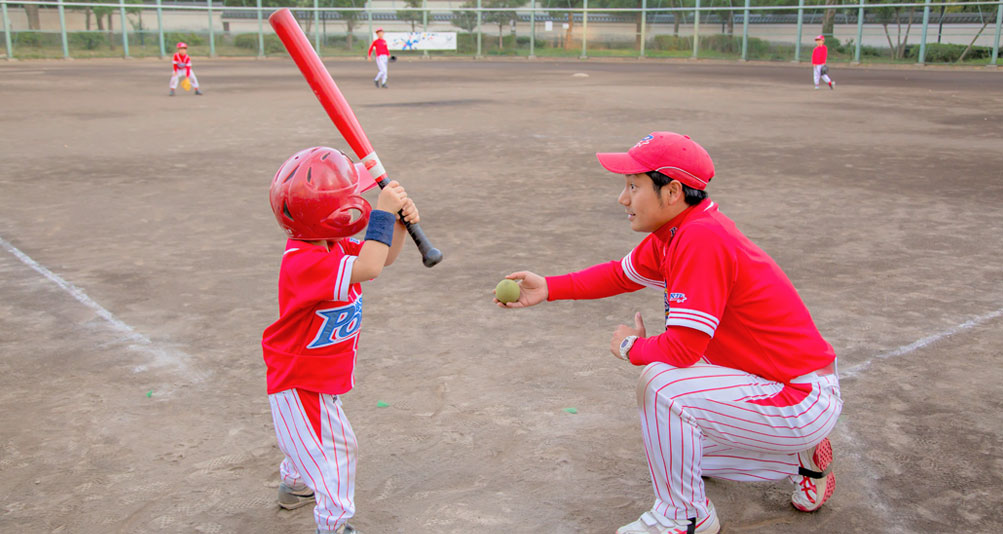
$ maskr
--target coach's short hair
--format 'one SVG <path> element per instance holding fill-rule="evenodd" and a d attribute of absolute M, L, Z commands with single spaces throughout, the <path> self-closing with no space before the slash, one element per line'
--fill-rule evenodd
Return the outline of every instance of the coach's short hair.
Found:
<path fill-rule="evenodd" d="M 693 206 L 698 204 L 708 196 L 705 190 L 698 190 L 688 186 L 680 182 L 684 195 L 684 199 L 687 205 Z M 646 173 L 652 180 L 656 193 L 660 193 L 662 187 L 669 184 L 674 179 L 657 171 L 650 171 Z"/>

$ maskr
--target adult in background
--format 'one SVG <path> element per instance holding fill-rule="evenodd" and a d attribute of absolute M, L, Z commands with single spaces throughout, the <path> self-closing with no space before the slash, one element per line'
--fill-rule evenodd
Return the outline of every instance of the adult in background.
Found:
<path fill-rule="evenodd" d="M 828 437 L 842 408 L 833 347 L 823 339 L 794 286 L 773 259 L 741 233 L 704 191 L 715 172 L 711 158 L 703 148 L 687 136 L 669 132 L 653 132 L 625 153 L 597 153 L 600 165 L 624 178 L 624 188 L 616 200 L 624 206 L 631 229 L 648 235 L 623 258 L 564 275 L 545 277 L 524 270 L 507 276 L 521 283 L 520 299 L 499 307 L 522 308 L 553 300 L 603 298 L 648 287 L 664 293 L 664 333 L 648 335 L 641 314 L 636 312 L 632 326 L 620 325 L 614 330 L 608 350 L 616 357 L 643 368 L 636 390 L 643 441 L 655 493 L 654 505 L 634 522 L 617 529 L 617 534 L 715 534 L 721 529 L 716 510 L 706 495 L 702 475 L 740 481 L 758 481 L 788 478 L 797 485 L 791 499 L 795 508 L 808 512 L 816 510 L 832 495 L 836 479 L 828 469 L 833 455 Z"/>
<path fill-rule="evenodd" d="M 387 88 L 389 52 L 387 44 L 383 37 L 385 31 L 379 27 L 375 32 L 377 37 L 370 46 L 367 55 L 367 61 L 372 59 L 373 53 L 375 50 L 376 64 L 378 69 L 378 73 L 374 79 L 374 85 L 378 88 Z"/>

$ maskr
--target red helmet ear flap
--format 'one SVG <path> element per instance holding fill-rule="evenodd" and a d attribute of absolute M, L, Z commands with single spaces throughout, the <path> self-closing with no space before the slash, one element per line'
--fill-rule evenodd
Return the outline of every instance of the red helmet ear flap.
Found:
<path fill-rule="evenodd" d="M 333 229 L 337 229 L 338 233 L 349 236 L 357 233 L 361 231 L 367 226 L 371 209 L 371 205 L 362 196 L 354 195 L 350 197 L 341 199 L 340 205 L 322 222 L 323 226 Z"/>

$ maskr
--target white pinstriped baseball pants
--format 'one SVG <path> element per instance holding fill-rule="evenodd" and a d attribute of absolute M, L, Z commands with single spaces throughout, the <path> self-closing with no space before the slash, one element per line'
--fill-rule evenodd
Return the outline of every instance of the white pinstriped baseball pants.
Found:
<path fill-rule="evenodd" d="M 797 452 L 812 448 L 828 435 L 835 425 L 842 406 L 837 375 L 818 376 L 814 373 L 797 378 L 793 382 L 811 384 L 810 393 L 805 393 L 745 372 L 700 362 L 691 367 L 679 368 L 663 363 L 649 364 L 642 373 L 637 386 L 637 395 L 643 440 L 655 495 L 652 511 L 656 519 L 684 519 L 708 515 L 708 503 L 701 475 L 743 481 L 775 480 L 798 475 Z"/>
<path fill-rule="evenodd" d="M 185 77 L 184 73 L 185 69 L 180 69 L 176 72 L 173 72 L 169 83 L 169 89 L 176 89 L 178 85 L 180 79 Z M 193 69 L 189 77 L 193 89 L 199 89 L 199 84 L 196 76 Z"/>
<path fill-rule="evenodd" d="M 306 484 L 314 491 L 316 502 L 314 516 L 320 532 L 332 532 L 355 514 L 354 494 L 357 457 L 357 441 L 338 396 L 291 389 L 269 395 L 269 399 L 279 446 L 285 456 L 280 465 L 280 475 L 283 483 L 289 486 Z"/>

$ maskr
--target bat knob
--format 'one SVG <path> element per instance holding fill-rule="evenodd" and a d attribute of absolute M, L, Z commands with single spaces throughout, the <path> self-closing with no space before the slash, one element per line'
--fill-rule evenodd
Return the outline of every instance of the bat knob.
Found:
<path fill-rule="evenodd" d="M 439 249 L 435 248 L 431 248 L 427 253 L 423 255 L 423 264 L 427 267 L 432 267 L 441 262 L 443 258 L 443 254 Z"/>

